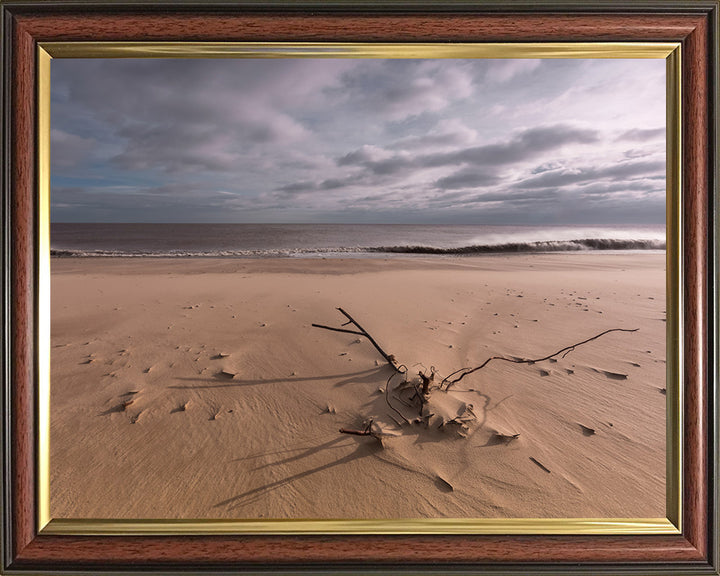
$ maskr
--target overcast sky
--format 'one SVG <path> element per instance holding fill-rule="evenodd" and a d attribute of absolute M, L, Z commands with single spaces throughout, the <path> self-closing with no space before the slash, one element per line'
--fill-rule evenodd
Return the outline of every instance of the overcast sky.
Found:
<path fill-rule="evenodd" d="M 328 222 L 511 224 L 663 224 L 665 215 L 665 60 L 374 60 L 342 59 L 102 60 L 55 59 L 52 63 L 51 201 L 53 222 Z"/>

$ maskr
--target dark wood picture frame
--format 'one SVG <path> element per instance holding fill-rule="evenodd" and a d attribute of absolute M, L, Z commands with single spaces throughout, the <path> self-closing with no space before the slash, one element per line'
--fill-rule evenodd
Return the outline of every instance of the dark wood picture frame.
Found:
<path fill-rule="evenodd" d="M 637 573 L 718 574 L 717 403 L 717 132 L 718 0 L 686 0 L 562 2 L 353 2 L 164 2 L 77 0 L 3 0 L 0 5 L 2 20 L 2 185 L 3 389 L 3 477 L 2 570 L 7 574 L 121 571 L 199 572 L 260 572 L 509 573 Z M 80 536 L 39 534 L 37 528 L 37 397 L 37 240 L 37 44 L 50 41 L 423 42 L 558 42 L 591 41 L 681 42 L 682 46 L 682 223 L 684 368 L 682 532 L 676 535 L 502 535 L 384 536 L 380 535 L 224 536 Z"/>

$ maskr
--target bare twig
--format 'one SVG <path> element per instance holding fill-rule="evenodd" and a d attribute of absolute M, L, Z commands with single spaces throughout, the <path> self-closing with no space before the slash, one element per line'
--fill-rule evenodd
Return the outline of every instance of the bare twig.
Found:
<path fill-rule="evenodd" d="M 343 326 L 351 324 L 355 325 L 359 331 L 353 331 L 340 328 L 335 328 L 317 324 L 311 324 L 314 327 L 340 332 L 344 332 L 359 335 L 366 337 L 381 355 L 396 372 L 400 372 L 396 363 L 395 357 L 391 354 L 387 354 L 367 331 L 343 309 L 338 307 L 337 310 L 341 312 L 349 321 L 343 324 Z"/>
<path fill-rule="evenodd" d="M 423 384 L 422 393 L 425 395 L 429 394 L 429 388 L 431 383 L 434 378 L 434 372 L 431 372 L 430 377 L 426 376 L 423 372 L 418 372 Z"/>
<path fill-rule="evenodd" d="M 400 411 L 391 404 L 389 397 L 389 390 L 391 381 L 397 372 L 390 375 L 386 383 L 385 392 L 385 398 L 387 405 L 401 417 L 405 422 L 409 424 L 410 422 Z"/>
<path fill-rule="evenodd" d="M 357 331 L 344 329 L 340 328 L 331 327 L 323 325 L 313 323 L 312 326 L 328 330 L 333 331 L 352 334 L 364 336 L 367 334 Z M 345 325 L 347 324 L 342 324 Z"/>
<path fill-rule="evenodd" d="M 372 430 L 373 419 L 368 420 L 366 423 L 364 429 L 361 430 L 357 429 L 350 429 L 342 428 L 338 431 L 341 433 L 353 435 L 364 436 L 377 436 Z"/>
<path fill-rule="evenodd" d="M 361 436 L 372 436 L 374 435 L 372 431 L 368 429 L 361 430 L 341 428 L 338 432 L 345 434 Z"/>
<path fill-rule="evenodd" d="M 565 355 L 579 346 L 585 344 L 611 332 L 635 332 L 639 329 L 631 329 L 614 328 L 605 331 L 583 341 L 567 346 L 556 352 L 541 358 L 534 359 L 516 358 L 510 358 L 502 356 L 495 356 L 488 358 L 485 362 L 478 366 L 473 368 L 463 368 L 452 373 L 443 379 L 441 386 L 446 383 L 445 390 L 449 389 L 452 385 L 458 382 L 468 375 L 482 369 L 494 360 L 500 360 L 512 363 L 525 364 L 532 364 L 550 359 L 561 354 L 565 353 Z M 455 379 L 451 378 L 459 373 Z"/>

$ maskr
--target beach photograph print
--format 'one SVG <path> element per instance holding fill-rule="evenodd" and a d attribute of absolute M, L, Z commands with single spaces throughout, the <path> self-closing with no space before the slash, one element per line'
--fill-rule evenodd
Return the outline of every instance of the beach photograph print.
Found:
<path fill-rule="evenodd" d="M 666 514 L 666 208 L 666 63 L 664 59 L 400 59 L 275 57 L 208 59 L 54 59 L 51 64 L 50 239 L 51 296 L 49 505 L 53 519 L 384 520 L 555 518 L 664 518 Z"/>

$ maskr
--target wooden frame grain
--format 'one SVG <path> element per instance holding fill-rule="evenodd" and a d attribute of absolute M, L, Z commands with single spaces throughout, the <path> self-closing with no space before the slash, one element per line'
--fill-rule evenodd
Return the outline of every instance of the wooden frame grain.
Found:
<path fill-rule="evenodd" d="M 555 571 L 565 573 L 649 573 L 718 574 L 717 449 L 717 238 L 717 130 L 718 0 L 595 1 L 582 3 L 558 1 L 520 2 L 371 3 L 327 2 L 160 2 L 76 0 L 4 0 L 0 6 L 2 21 L 2 169 L 3 405 L 3 477 L 2 570 L 10 574 L 105 570 L 181 572 L 345 572 L 522 573 Z M 36 405 L 37 255 L 36 152 L 38 139 L 36 101 L 38 44 L 45 41 L 130 41 L 500 42 L 639 41 L 682 43 L 683 278 L 684 386 L 683 530 L 677 535 L 605 536 L 505 536 L 501 535 L 405 536 L 54 536 L 38 533 L 36 525 Z"/>

